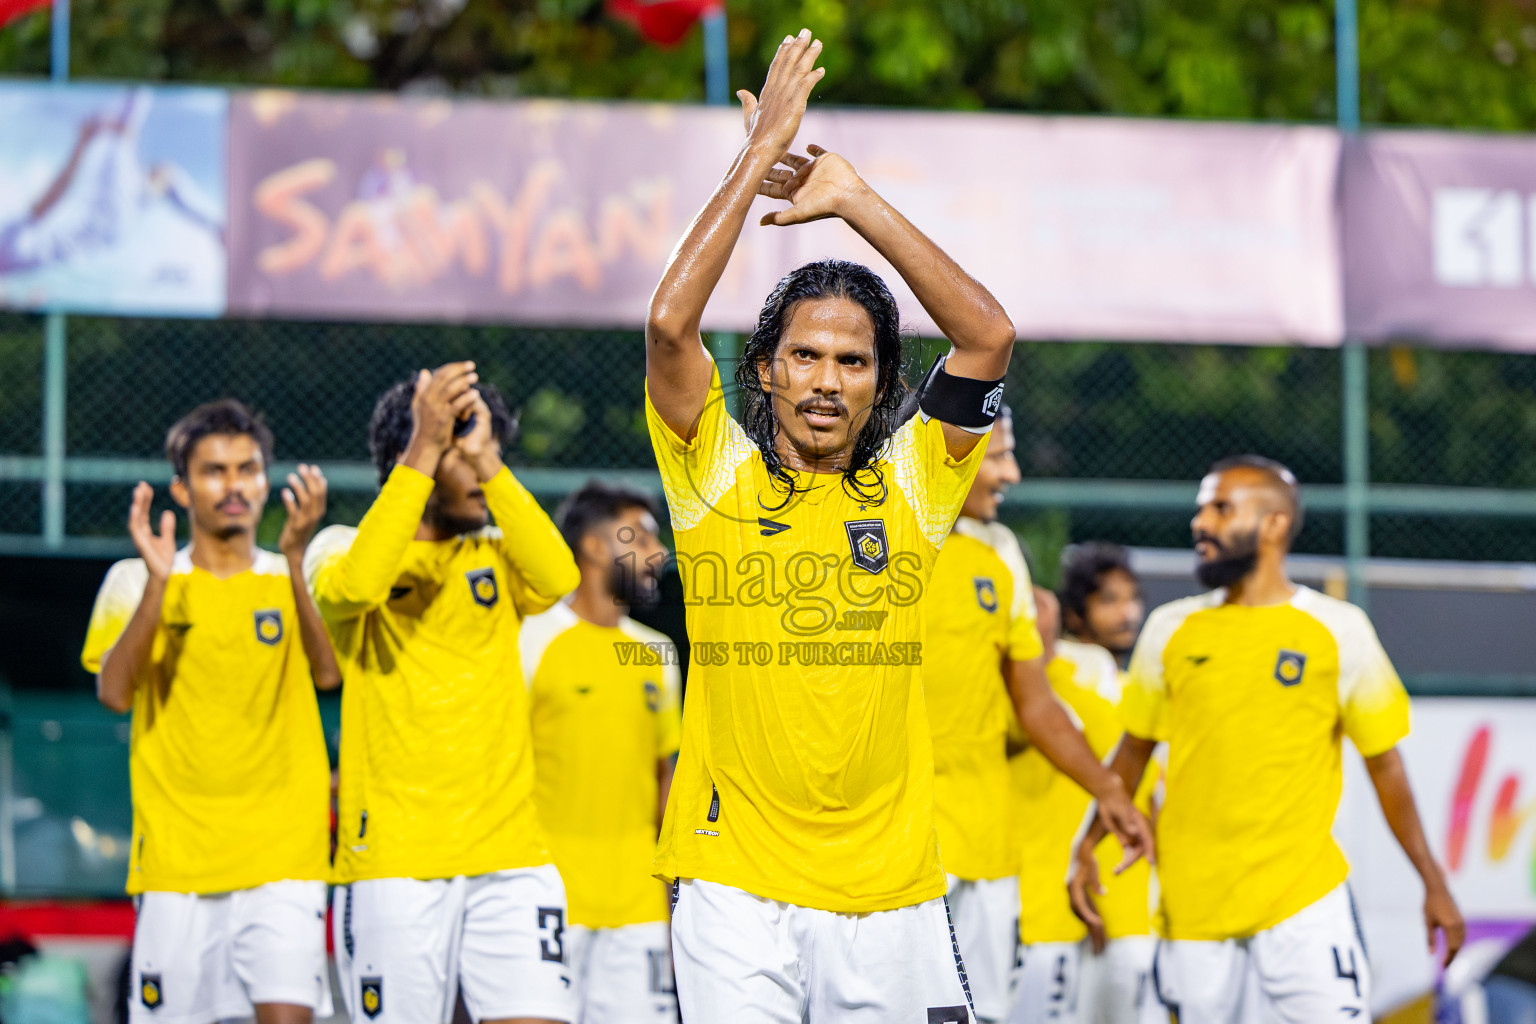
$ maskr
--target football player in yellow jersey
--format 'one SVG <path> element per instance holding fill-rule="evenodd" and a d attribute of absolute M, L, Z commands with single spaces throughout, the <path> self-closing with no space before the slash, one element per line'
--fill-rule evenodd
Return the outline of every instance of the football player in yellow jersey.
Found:
<path fill-rule="evenodd" d="M 1033 746 L 1012 758 L 1014 809 L 1021 853 L 1018 993 L 1009 1019 L 1016 1024 L 1045 1020 L 1071 1021 L 1077 1024 L 1133 1024 L 1168 1020 L 1151 986 L 1152 942 L 1149 923 L 1150 864 L 1140 860 L 1121 874 L 1104 878 L 1108 891 L 1098 903 L 1109 942 L 1097 949 L 1088 944 L 1086 927 L 1074 916 L 1062 882 L 1071 860 L 1073 844 L 1088 809 L 1089 796 L 1054 769 Z M 1069 708 L 1094 754 L 1108 757 L 1121 735 L 1117 709 L 1121 689 L 1118 666 L 1109 650 L 1056 635 L 1062 607 L 1053 593 L 1036 587 L 1038 619 L 1052 692 Z M 1098 849 L 1100 869 L 1111 872 L 1124 856 L 1117 843 L 1109 842 Z M 1148 811 L 1157 773 L 1153 769 L 1137 790 L 1136 805 Z M 1069 549 L 1062 583 L 1071 584 L 1074 551 Z"/>
<path fill-rule="evenodd" d="M 257 548 L 255 535 L 269 492 L 272 434 L 239 402 L 224 400 L 197 407 L 169 430 L 165 450 L 175 470 L 169 493 L 189 513 L 190 544 L 176 549 L 174 512 L 163 511 L 157 533 L 150 523 L 151 487 L 139 482 L 129 512 L 129 531 L 140 557 L 112 565 L 95 602 L 82 660 L 96 674 L 99 700 L 115 711 L 133 711 L 130 759 L 134 824 L 127 889 L 137 897 L 129 1020 L 197 1024 L 254 1014 L 258 1024 L 303 1024 L 332 1012 L 323 930 L 328 871 L 329 766 L 313 687 L 334 688 L 341 679 L 316 609 L 303 587 L 299 561 L 326 507 L 325 479 L 316 467 L 300 466 L 282 493 L 287 515 L 276 554 Z"/>
<path fill-rule="evenodd" d="M 1019 855 L 1009 821 L 1010 787 L 1007 748 L 1010 720 L 1021 721 L 1040 756 L 1062 764 L 1069 776 L 1092 790 L 1130 819 L 1137 816 L 1118 779 L 1098 759 L 1054 696 L 1047 678 L 1030 577 L 1020 544 L 1011 529 L 995 520 L 1005 489 L 1020 481 L 1011 414 L 1003 404 L 989 438 L 986 451 L 956 523 L 939 554 L 924 601 L 926 635 L 922 679 L 933 740 L 935 813 L 941 857 L 948 876 L 948 903 L 971 988 L 975 1014 L 979 1021 L 1001 1021 L 1008 1013 L 1009 975 L 1018 941 Z M 1070 835 L 1060 846 L 1059 870 L 1049 888 L 1059 895 L 1070 848 Z M 1083 791 L 1078 820 L 1091 797 Z"/>
<path fill-rule="evenodd" d="M 1101 540 L 1071 545 L 1063 554 L 1059 589 L 1063 630 L 1068 638 L 1077 642 L 1096 645 L 1110 652 L 1122 670 L 1126 667 L 1145 617 L 1145 609 L 1139 581 L 1130 564 L 1128 551 L 1120 545 Z"/>
<path fill-rule="evenodd" d="M 1120 669 L 1127 662 L 1145 617 L 1140 585 L 1125 547 L 1110 542 L 1090 541 L 1070 546 L 1061 557 L 1059 583 L 1061 618 L 1065 634 L 1057 649 L 1059 659 L 1075 668 L 1074 677 L 1085 683 L 1079 692 L 1090 696 L 1081 707 L 1074 703 L 1096 755 L 1108 757 L 1122 734 L 1118 713 L 1121 692 Z M 1121 875 L 1101 877 L 1109 893 L 1099 904 L 1105 923 L 1105 945 L 1083 959 L 1078 996 L 1078 1024 L 1132 1024 L 1151 1010 L 1155 1016 L 1160 1008 L 1150 983 L 1154 944 L 1149 911 L 1151 865 L 1138 862 Z M 1137 805 L 1148 811 L 1161 767 L 1152 764 L 1137 791 Z M 1112 872 L 1123 854 L 1111 841 L 1097 848 L 1101 872 Z M 1052 893 L 1064 911 L 1068 908 L 1065 892 Z M 1070 852 L 1071 838 L 1061 847 Z"/>
<path fill-rule="evenodd" d="M 807 158 L 789 152 L 814 85 L 821 46 L 807 30 L 780 45 L 760 98 L 741 91 L 748 136 L 723 181 L 681 240 L 652 299 L 646 333 L 646 415 L 667 498 L 685 589 L 692 656 L 681 751 L 657 854 L 658 873 L 678 881 L 672 943 L 683 1019 L 696 1022 L 969 1022 L 973 1017 L 943 898 L 946 886 L 933 824 L 932 747 L 919 677 L 923 634 L 919 601 L 982 457 L 1014 338 L 1012 323 L 993 297 L 862 180 L 844 158 L 809 145 Z M 869 269 L 841 261 L 815 262 L 788 274 L 770 295 L 735 373 L 744 411 L 740 424 L 725 412 L 719 374 L 699 336 L 702 315 L 758 194 L 790 203 L 762 220 L 780 226 L 838 216 L 896 268 L 953 346 L 923 382 L 918 415 L 897 426 L 905 396 L 898 310 L 887 286 Z"/>
<path fill-rule="evenodd" d="M 331 527 L 317 536 L 305 561 L 306 575 L 340 659 L 344 678 L 334 921 L 338 967 L 351 1016 L 359 1024 L 430 1024 L 450 1021 L 458 991 L 475 1021 L 573 1020 L 574 1007 L 565 960 L 565 892 L 549 855 L 533 801 L 534 770 L 527 705 L 517 646 L 521 620 L 550 607 L 579 582 L 572 555 L 547 515 L 502 463 L 500 451 L 513 428 L 500 394 L 478 381 L 473 363 L 460 361 L 396 385 L 380 396 L 370 424 L 370 447 L 382 481 L 381 492 L 357 528 Z"/>
<path fill-rule="evenodd" d="M 1213 591 L 1163 606 L 1150 615 L 1132 659 L 1121 708 L 1126 734 L 1111 765 L 1125 780 L 1139 778 L 1157 742 L 1169 743 L 1165 801 L 1157 824 L 1161 899 L 1155 973 L 1160 997 L 1182 1024 L 1234 1024 L 1247 1021 L 1355 1021 L 1369 1018 L 1370 973 L 1345 882 L 1349 868 L 1330 833 L 1342 785 L 1341 736 L 1348 735 L 1364 759 L 1389 825 L 1426 886 L 1424 913 L 1431 949 L 1441 940 L 1447 962 L 1464 941 L 1465 926 L 1425 840 L 1397 744 L 1409 731 L 1409 700 L 1367 617 L 1359 608 L 1292 583 L 1283 562 L 1301 522 L 1300 492 L 1291 471 L 1267 458 L 1242 456 L 1217 463 L 1200 484 L 1193 526 L 1199 580 Z M 1092 902 L 1099 872 L 1091 851 L 1103 828 L 1095 821 L 1077 852 L 1070 888 L 1074 907 L 1093 930 L 1103 926 Z"/>
<path fill-rule="evenodd" d="M 680 741 L 680 676 L 675 648 L 665 635 L 641 625 L 626 614 L 631 603 L 651 603 L 667 553 L 658 539 L 654 505 L 647 495 L 593 481 L 567 498 L 555 515 L 563 537 L 576 556 L 582 582 L 565 600 L 524 623 L 520 641 L 524 676 L 530 689 L 537 807 L 568 896 L 567 952 L 577 1004 L 576 1024 L 676 1024 L 677 1006 L 671 966 L 668 892 L 652 868 L 657 834 Z"/>

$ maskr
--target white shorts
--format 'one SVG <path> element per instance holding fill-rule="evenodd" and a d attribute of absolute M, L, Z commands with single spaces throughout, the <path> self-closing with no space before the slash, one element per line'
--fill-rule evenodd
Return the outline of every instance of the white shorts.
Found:
<path fill-rule="evenodd" d="M 1121 937 L 1108 942 L 1103 953 L 1095 956 L 1085 941 L 1081 962 L 1078 991 L 1077 1016 L 1079 1024 L 1168 1024 L 1168 1014 L 1157 998 L 1152 979 L 1152 968 L 1157 942 L 1153 935 Z"/>
<path fill-rule="evenodd" d="M 1083 945 L 1078 942 L 1027 943 L 1020 948 L 1013 999 L 1007 1019 L 1008 1024 L 1035 1024 L 1042 1021 L 1076 1023 L 1080 967 Z"/>
<path fill-rule="evenodd" d="M 1331 1021 L 1359 1024 L 1370 1020 L 1370 971 L 1348 888 L 1343 884 L 1323 898 L 1276 925 L 1244 940 L 1210 941 L 1160 941 L 1153 970 L 1159 996 L 1168 1007 L 1177 1012 L 1180 1024 L 1316 1024 Z"/>
<path fill-rule="evenodd" d="M 612 928 L 594 929 L 579 925 L 568 926 L 566 933 L 568 959 L 577 1002 L 576 1024 L 678 1024 L 678 1009 L 671 957 L 671 942 L 667 922 L 659 921 Z"/>
<path fill-rule="evenodd" d="M 566 961 L 565 888 L 554 865 L 544 865 L 474 876 L 427 880 L 396 878 L 360 881 L 335 889 L 333 913 L 337 967 L 349 1013 L 355 1024 L 449 1024 L 459 991 L 473 1020 L 525 1017 L 574 1021 L 575 1002 Z"/>
<path fill-rule="evenodd" d="M 672 921 L 673 952 L 683 1020 L 721 1024 L 973 1024 L 965 973 L 942 897 L 899 909 L 855 914 L 812 909 L 756 896 L 739 889 L 702 880 L 681 880 Z"/>
<path fill-rule="evenodd" d="M 138 897 L 133 945 L 129 1019 L 132 1024 L 205 1024 L 220 1019 L 252 1016 L 254 1004 L 276 1003 L 309 1006 L 319 1018 L 333 1013 L 325 945 L 325 882 L 288 880 L 269 883 L 249 889 L 214 895 L 149 891 Z"/>
<path fill-rule="evenodd" d="M 1018 943 L 1019 893 L 1017 876 L 984 880 L 963 880 L 951 875 L 949 879 L 948 901 L 956 938 L 969 980 L 975 1015 L 980 1022 L 1000 1022 L 1006 1017 L 1009 1004 L 1009 975 L 1015 961 Z"/>

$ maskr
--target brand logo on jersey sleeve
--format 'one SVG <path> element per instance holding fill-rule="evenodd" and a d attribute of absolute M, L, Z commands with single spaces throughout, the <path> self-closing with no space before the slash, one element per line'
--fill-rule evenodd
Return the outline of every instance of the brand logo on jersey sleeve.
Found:
<path fill-rule="evenodd" d="M 140 992 L 141 1001 L 148 1009 L 155 1010 L 163 1003 L 163 992 L 160 974 L 141 973 Z"/>
<path fill-rule="evenodd" d="M 376 1018 L 382 1011 L 383 1006 L 382 997 L 382 976 L 377 976 L 361 977 L 361 1004 L 364 1014 L 370 1019 Z"/>
<path fill-rule="evenodd" d="M 989 577 L 973 577 L 977 600 L 980 607 L 989 613 L 994 613 L 998 607 L 998 599 L 994 581 Z"/>
<path fill-rule="evenodd" d="M 1303 678 L 1306 661 L 1306 655 L 1283 649 L 1279 653 L 1273 676 L 1284 686 L 1293 686 L 1299 684 Z"/>
<path fill-rule="evenodd" d="M 254 613 L 254 622 L 256 637 L 259 642 L 268 646 L 275 646 L 282 640 L 284 631 L 281 612 L 277 610 L 262 610 Z"/>
<path fill-rule="evenodd" d="M 499 595 L 494 569 L 486 568 L 467 572 L 466 577 L 470 586 L 472 596 L 476 603 L 488 608 L 494 606 L 497 602 Z"/>
<path fill-rule="evenodd" d="M 880 518 L 845 522 L 845 528 L 849 539 L 853 563 L 873 575 L 881 572 L 888 566 L 889 554 L 884 522 Z"/>

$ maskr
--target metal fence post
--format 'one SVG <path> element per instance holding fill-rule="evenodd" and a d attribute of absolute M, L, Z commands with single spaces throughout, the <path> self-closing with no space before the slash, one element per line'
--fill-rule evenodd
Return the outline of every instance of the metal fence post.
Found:
<path fill-rule="evenodd" d="M 1350 599 L 1362 607 L 1369 605 L 1365 574 L 1369 550 L 1370 501 L 1368 352 L 1357 339 L 1345 338 L 1341 352 L 1342 430 L 1342 462 L 1344 493 L 1344 549 Z M 1357 0 L 1335 0 L 1335 38 L 1337 122 L 1347 144 L 1360 128 L 1360 97 Z"/>
<path fill-rule="evenodd" d="M 702 17 L 706 80 L 706 103 L 712 106 L 728 106 L 730 102 L 728 43 L 728 25 L 724 2 Z M 733 415 L 739 415 L 739 400 L 731 389 L 734 377 L 735 364 L 740 354 L 740 338 L 735 332 L 710 332 L 708 348 L 720 372 L 727 410 Z"/>
<path fill-rule="evenodd" d="M 44 465 L 44 476 L 42 488 L 42 530 L 45 546 L 51 548 L 63 547 L 65 530 L 65 483 L 64 479 L 66 380 L 66 324 L 64 314 L 50 311 L 46 318 L 43 373 L 42 434 Z"/>

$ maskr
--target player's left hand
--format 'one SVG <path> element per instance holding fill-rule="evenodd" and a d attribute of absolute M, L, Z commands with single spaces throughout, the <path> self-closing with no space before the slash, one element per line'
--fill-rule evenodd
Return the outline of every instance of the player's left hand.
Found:
<path fill-rule="evenodd" d="M 855 202 L 868 188 L 846 158 L 812 144 L 807 147 L 809 158 L 787 152 L 780 160 L 788 167 L 771 169 L 759 188 L 759 194 L 788 201 L 791 207 L 765 215 L 761 220 L 762 225 L 788 226 L 842 215 L 849 203 Z"/>
<path fill-rule="evenodd" d="M 1103 953 L 1107 940 L 1107 932 L 1096 905 L 1095 897 L 1105 895 L 1107 891 L 1100 880 L 1097 861 L 1094 854 L 1093 843 L 1082 841 L 1075 850 L 1067 884 L 1070 905 L 1074 913 L 1086 925 L 1093 951 L 1096 955 Z"/>
<path fill-rule="evenodd" d="M 468 433 L 454 439 L 454 448 L 474 467 L 478 479 L 482 482 L 488 481 L 500 471 L 503 465 L 499 443 L 492 433 L 492 420 L 489 408 L 482 395 L 475 390 L 472 406 L 467 414 L 474 416 L 474 423 Z"/>
<path fill-rule="evenodd" d="M 1427 887 L 1424 908 L 1424 914 L 1428 938 L 1429 949 L 1432 955 L 1436 946 L 1436 931 L 1443 933 L 1445 945 L 1443 966 L 1449 965 L 1464 943 L 1466 935 L 1465 922 L 1449 890 L 1443 883 Z"/>
<path fill-rule="evenodd" d="M 297 472 L 289 474 L 282 496 L 287 516 L 279 538 L 279 550 L 290 559 L 301 558 L 308 543 L 325 514 L 327 494 L 327 482 L 320 468 L 314 465 L 301 464 L 296 467 Z"/>

